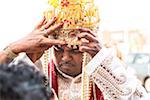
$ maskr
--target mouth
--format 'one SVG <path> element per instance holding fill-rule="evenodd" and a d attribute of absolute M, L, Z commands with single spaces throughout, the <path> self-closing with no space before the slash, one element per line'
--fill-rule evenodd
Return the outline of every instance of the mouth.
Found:
<path fill-rule="evenodd" d="M 59 65 L 61 66 L 59 67 L 66 67 L 64 66 L 69 67 L 73 67 L 75 65 L 71 63 L 63 63 Z"/>
<path fill-rule="evenodd" d="M 73 65 L 71 64 L 63 64 L 59 67 L 66 67 L 64 66 L 69 67 L 73 67 Z"/>

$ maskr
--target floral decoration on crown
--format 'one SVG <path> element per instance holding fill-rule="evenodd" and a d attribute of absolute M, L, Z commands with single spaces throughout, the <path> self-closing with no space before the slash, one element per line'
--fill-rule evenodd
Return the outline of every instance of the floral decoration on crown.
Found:
<path fill-rule="evenodd" d="M 65 22 L 64 27 L 63 25 L 63 30 L 65 30 L 67 31 L 63 32 L 65 31 L 61 32 L 66 34 L 63 34 L 63 36 L 59 36 L 59 38 L 66 37 L 68 37 L 68 35 L 70 32 L 68 30 L 73 29 L 80 27 L 89 28 L 93 30 L 97 30 L 98 29 L 98 25 L 100 21 L 98 9 L 99 8 L 94 5 L 94 0 L 48 0 L 48 5 L 49 3 L 50 7 L 46 12 L 45 10 L 44 14 L 46 18 L 47 19 L 51 19 L 55 16 L 57 16 L 57 20 L 56 23 Z M 78 33 L 77 31 L 76 33 Z M 68 39 L 69 41 L 69 38 Z"/>

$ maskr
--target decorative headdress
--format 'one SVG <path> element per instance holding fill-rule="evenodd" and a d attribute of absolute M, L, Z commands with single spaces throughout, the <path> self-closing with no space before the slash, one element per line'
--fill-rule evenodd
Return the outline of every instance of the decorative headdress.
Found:
<path fill-rule="evenodd" d="M 51 37 L 49 38 L 53 38 L 67 41 L 68 45 L 78 45 L 78 42 L 76 38 L 76 34 L 77 34 L 80 32 L 73 30 L 79 27 L 88 28 L 96 32 L 98 31 L 98 26 L 100 19 L 99 20 L 99 15 L 98 8 L 96 8 L 94 4 L 94 0 L 48 0 L 48 5 L 49 3 L 50 7 L 47 11 L 44 12 L 46 19 L 51 19 L 55 16 L 57 16 L 57 21 L 55 22 L 56 24 L 62 22 L 62 21 L 65 22 L 65 23 L 62 29 L 55 31 L 55 34 Z M 89 55 L 90 54 L 84 53 L 83 57 L 82 74 L 82 100 L 88 100 L 90 95 L 91 87 L 92 84 L 90 79 L 86 73 L 85 71 L 86 67 L 85 67 L 90 60 L 91 59 Z M 48 59 L 48 51 L 46 51 L 46 52 L 44 55 L 45 63 L 45 67 L 47 67 Z"/>
<path fill-rule="evenodd" d="M 70 45 L 76 45 L 79 43 L 76 40 L 75 36 L 80 32 L 72 30 L 79 27 L 89 28 L 94 31 L 97 31 L 98 27 L 98 24 L 100 20 L 99 17 L 98 7 L 97 9 L 94 5 L 94 0 L 48 0 L 48 5 L 49 3 L 50 7 L 46 12 L 45 10 L 44 14 L 47 19 L 51 19 L 55 16 L 57 16 L 57 20 L 56 23 L 65 22 L 63 29 L 54 32 L 57 34 L 54 34 L 53 38 L 54 38 L 67 41 Z"/>

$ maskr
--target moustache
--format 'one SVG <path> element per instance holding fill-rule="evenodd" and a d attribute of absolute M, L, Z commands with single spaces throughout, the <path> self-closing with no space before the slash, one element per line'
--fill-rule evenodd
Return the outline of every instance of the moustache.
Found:
<path fill-rule="evenodd" d="M 70 62 L 62 61 L 64 62 L 61 62 L 58 66 L 60 67 L 64 65 L 68 65 L 72 66 L 76 65 Z"/>

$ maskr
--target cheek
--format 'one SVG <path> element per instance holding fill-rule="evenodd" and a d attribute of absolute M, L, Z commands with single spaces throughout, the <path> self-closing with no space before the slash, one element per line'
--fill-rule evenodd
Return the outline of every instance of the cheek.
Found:
<path fill-rule="evenodd" d="M 58 65 L 60 63 L 62 56 L 62 54 L 57 52 L 54 52 L 54 60 L 56 65 Z"/>
<path fill-rule="evenodd" d="M 83 60 L 81 55 L 76 55 L 74 58 L 74 60 L 79 67 L 80 65 L 81 67 L 82 63 Z"/>

